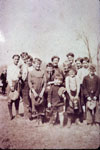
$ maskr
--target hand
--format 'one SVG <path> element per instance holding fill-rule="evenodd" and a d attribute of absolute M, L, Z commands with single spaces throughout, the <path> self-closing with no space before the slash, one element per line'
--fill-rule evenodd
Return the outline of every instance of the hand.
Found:
<path fill-rule="evenodd" d="M 97 100 L 97 97 L 95 96 L 94 95 L 93 100 Z"/>
<path fill-rule="evenodd" d="M 75 99 L 79 99 L 79 98 L 76 94 Z"/>
<path fill-rule="evenodd" d="M 71 102 L 74 98 L 71 94 L 70 96 Z"/>
<path fill-rule="evenodd" d="M 40 92 L 39 97 L 42 98 L 43 96 L 42 92 L 41 94 Z"/>
<path fill-rule="evenodd" d="M 48 103 L 48 108 L 52 107 L 51 106 L 51 103 Z"/>
<path fill-rule="evenodd" d="M 83 112 L 85 112 L 85 106 L 84 105 L 82 106 Z"/>
<path fill-rule="evenodd" d="M 14 87 L 12 85 L 10 88 L 12 92 L 14 91 Z"/>
<path fill-rule="evenodd" d="M 91 97 L 89 97 L 86 99 L 90 101 L 91 99 Z"/>
<path fill-rule="evenodd" d="M 35 98 L 37 98 L 39 96 L 34 89 L 31 89 L 33 93 Z"/>
<path fill-rule="evenodd" d="M 38 94 L 36 93 L 34 93 L 34 97 L 37 98 L 38 96 Z"/>

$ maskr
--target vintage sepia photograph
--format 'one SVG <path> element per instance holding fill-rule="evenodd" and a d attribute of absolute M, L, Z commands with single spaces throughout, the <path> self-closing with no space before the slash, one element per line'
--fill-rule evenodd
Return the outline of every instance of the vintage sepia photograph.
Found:
<path fill-rule="evenodd" d="M 0 149 L 96 149 L 100 148 L 100 0 L 0 0 Z"/>

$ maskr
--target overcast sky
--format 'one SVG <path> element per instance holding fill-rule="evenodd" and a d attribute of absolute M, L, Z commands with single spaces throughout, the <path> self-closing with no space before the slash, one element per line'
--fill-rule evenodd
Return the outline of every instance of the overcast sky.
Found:
<path fill-rule="evenodd" d="M 91 55 L 93 56 L 93 61 L 96 62 L 96 51 L 98 43 L 98 38 L 100 34 L 100 4 L 99 0 L 0 0 L 0 64 L 6 64 L 10 63 L 12 55 L 16 53 L 20 54 L 22 51 L 26 51 L 34 57 L 40 57 L 43 61 L 47 63 L 53 55 L 58 55 L 61 59 L 61 63 L 65 61 L 67 52 L 71 52 L 75 53 L 75 57 L 82 56 L 88 56 L 87 49 L 82 39 L 79 39 L 78 34 L 84 32 L 87 37 L 88 37 L 91 51 Z"/>

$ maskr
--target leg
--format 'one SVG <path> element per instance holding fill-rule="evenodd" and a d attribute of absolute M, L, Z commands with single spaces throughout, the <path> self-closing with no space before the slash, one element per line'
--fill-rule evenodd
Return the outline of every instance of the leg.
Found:
<path fill-rule="evenodd" d="M 59 112 L 59 114 L 60 126 L 63 127 L 64 121 L 64 113 L 63 112 Z"/>
<path fill-rule="evenodd" d="M 13 102 L 11 101 L 12 100 L 8 101 L 8 108 L 10 116 L 11 121 L 13 118 L 12 110 L 12 106 Z"/>
<path fill-rule="evenodd" d="M 16 115 L 16 117 L 19 113 L 19 103 L 20 99 L 18 98 L 15 102 Z"/>
<path fill-rule="evenodd" d="M 87 124 L 92 124 L 93 122 L 93 120 L 92 111 L 88 109 L 87 108 L 86 115 Z"/>
<path fill-rule="evenodd" d="M 72 118 L 71 114 L 68 114 L 68 116 L 67 127 L 70 128 L 71 126 L 71 116 Z"/>

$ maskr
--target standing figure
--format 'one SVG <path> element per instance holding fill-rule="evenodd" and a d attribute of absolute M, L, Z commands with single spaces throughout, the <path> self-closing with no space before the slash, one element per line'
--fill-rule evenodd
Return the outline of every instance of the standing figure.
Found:
<path fill-rule="evenodd" d="M 48 104 L 48 108 L 51 108 L 51 113 L 50 124 L 54 124 L 52 125 L 56 124 L 58 117 L 59 117 L 61 127 L 62 125 L 63 127 L 64 117 L 65 108 L 65 104 L 64 100 L 66 100 L 63 92 L 61 93 L 60 87 L 61 89 L 62 87 L 63 79 L 61 75 L 60 74 L 56 74 L 54 80 L 54 84 L 53 84 L 48 92 L 48 99 L 47 97 Z"/>
<path fill-rule="evenodd" d="M 28 58 L 28 53 L 24 52 L 21 54 L 21 57 L 23 61 L 21 65 L 21 71 L 22 75 L 21 84 L 21 94 L 23 102 L 24 108 L 24 118 L 27 119 L 32 120 L 31 107 L 31 102 L 29 94 L 29 90 L 28 79 L 28 66 L 27 62 Z"/>
<path fill-rule="evenodd" d="M 17 116 L 18 116 L 19 106 L 19 102 L 20 98 L 18 97 L 20 97 L 19 90 L 19 79 L 21 76 L 20 72 L 20 68 L 19 68 L 18 64 L 20 57 L 19 55 L 15 55 L 11 58 L 13 58 L 13 64 L 9 65 L 7 69 L 7 74 L 8 88 L 8 107 L 11 121 L 13 119 L 12 108 L 13 101 L 15 103 L 16 115 Z"/>
<path fill-rule="evenodd" d="M 84 92 L 83 90 L 86 102 L 86 116 L 87 124 L 100 123 L 100 118 L 99 116 L 100 114 L 97 113 L 97 111 L 99 100 L 99 90 L 100 86 L 99 83 L 99 79 L 97 75 L 95 74 L 96 70 L 94 65 L 90 65 L 89 70 L 89 75 L 88 75 L 84 78 L 83 82 Z"/>
<path fill-rule="evenodd" d="M 65 84 L 67 92 L 67 99 L 66 108 L 68 116 L 68 121 L 67 126 L 69 127 L 71 126 L 71 122 L 73 118 L 74 120 L 75 118 L 76 124 L 80 124 L 79 117 L 81 110 L 81 106 L 79 96 L 80 88 L 80 84 L 79 79 L 76 75 L 77 72 L 75 68 L 74 67 L 70 69 L 69 72 L 69 76 L 67 76 L 65 80 Z"/>
<path fill-rule="evenodd" d="M 73 67 L 75 67 L 74 58 L 74 54 L 70 52 L 71 53 L 69 53 L 66 55 L 67 59 L 66 60 L 63 64 L 63 69 L 65 79 L 67 76 L 68 76 L 70 68 Z"/>
<path fill-rule="evenodd" d="M 44 76 L 44 72 L 45 71 L 41 70 L 41 65 L 42 61 L 38 58 L 35 58 L 34 61 L 34 67 L 33 71 L 29 72 L 28 79 L 29 86 L 30 90 L 30 95 L 32 103 L 32 113 L 36 115 L 37 115 L 37 116 L 39 123 L 42 123 L 44 118 L 44 116 L 43 116 L 45 112 L 44 101 L 44 94 L 46 83 Z"/>
<path fill-rule="evenodd" d="M 2 87 L 2 94 L 5 94 L 7 85 L 7 70 L 5 68 L 1 74 L 1 78 L 0 76 L 3 86 Z"/>

